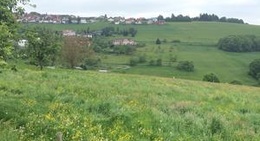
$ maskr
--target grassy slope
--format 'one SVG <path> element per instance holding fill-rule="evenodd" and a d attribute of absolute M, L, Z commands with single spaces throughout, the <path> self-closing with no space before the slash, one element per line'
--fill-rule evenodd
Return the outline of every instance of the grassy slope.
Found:
<path fill-rule="evenodd" d="M 58 131 L 63 132 L 65 141 L 70 140 L 120 140 L 124 141 L 129 140 L 256 140 L 260 140 L 260 101 L 259 88 L 243 86 L 234 86 L 226 84 L 214 84 L 169 78 L 151 77 L 136 75 L 131 75 L 115 74 L 111 73 L 103 74 L 97 72 L 64 70 L 53 70 L 37 71 L 30 69 L 24 69 L 17 72 L 10 72 L 4 71 L 0 75 L 0 125 L 0 133 L 1 139 L 10 141 L 15 140 L 52 140 Z"/>
<path fill-rule="evenodd" d="M 215 43 L 224 36 L 238 34 L 250 34 L 259 35 L 260 31 L 260 26 L 251 25 L 235 24 L 230 23 L 208 22 L 201 22 L 181 23 L 183 22 L 177 23 L 168 23 L 165 25 L 115 25 L 107 23 L 101 23 L 85 24 L 76 24 L 72 25 L 64 24 L 59 25 L 53 24 L 40 24 L 43 26 L 57 30 L 71 29 L 76 30 L 80 30 L 84 29 L 87 30 L 88 26 L 92 30 L 102 29 L 104 27 L 111 26 L 116 28 L 123 29 L 128 29 L 132 26 L 138 30 L 138 34 L 135 38 L 139 41 L 154 42 L 156 38 L 166 39 L 170 41 L 174 39 L 178 39 L 185 42 L 192 42 Z"/>

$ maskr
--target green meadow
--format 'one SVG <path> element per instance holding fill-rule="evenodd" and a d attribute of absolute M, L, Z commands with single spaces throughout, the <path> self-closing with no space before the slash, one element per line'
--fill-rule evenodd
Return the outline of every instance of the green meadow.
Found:
<path fill-rule="evenodd" d="M 60 25 L 50 24 L 40 24 L 43 26 L 57 30 L 71 29 L 76 30 L 81 30 L 89 28 L 90 30 L 99 30 L 103 28 L 112 26 L 116 29 L 119 28 L 120 30 L 127 29 L 131 27 L 137 29 L 138 33 L 133 39 L 139 42 L 147 44 L 142 48 L 138 48 L 134 55 L 119 55 L 99 54 L 101 59 L 103 68 L 108 68 L 112 71 L 122 73 L 147 75 L 178 78 L 196 80 L 201 80 L 205 74 L 213 72 L 218 76 L 221 82 L 227 83 L 236 80 L 246 85 L 257 85 L 256 81 L 247 75 L 249 70 L 248 66 L 253 60 L 260 57 L 260 52 L 252 53 L 230 53 L 222 51 L 217 48 L 217 43 L 219 39 L 228 35 L 253 35 L 260 36 L 260 26 L 241 24 L 211 22 L 171 23 L 167 23 L 164 25 L 114 25 L 109 23 L 99 22 L 100 23 L 86 24 L 78 24 L 72 25 L 64 24 Z M 176 69 L 176 65 L 178 64 L 178 61 L 193 61 L 195 68 L 195 72 L 183 72 Z M 139 64 L 137 66 L 125 69 L 125 67 L 120 67 L 129 65 L 130 58 L 142 56 L 146 56 L 147 63 Z M 148 61 L 157 59 L 162 59 L 163 65 L 162 67 L 150 67 Z M 177 58 L 177 62 L 171 64 L 169 61 L 171 56 L 176 56 Z M 156 45 L 154 41 L 158 38 L 164 42 L 160 45 Z M 115 36 L 107 38 L 110 40 L 117 38 L 123 38 L 121 37 Z M 181 41 L 178 43 L 173 43 L 174 40 Z"/>
<path fill-rule="evenodd" d="M 100 73 L 92 71 L 83 71 L 60 69 L 47 69 L 40 71 L 35 67 L 18 66 L 18 72 L 3 70 L 0 75 L 1 79 L 0 84 L 0 140 L 7 141 L 44 141 L 55 140 L 57 133 L 63 134 L 63 141 L 72 141 L 87 140 L 94 141 L 111 140 L 132 141 L 136 140 L 149 141 L 155 141 L 190 140 L 215 141 L 224 140 L 229 141 L 233 140 L 254 141 L 260 140 L 260 101 L 259 88 L 246 86 L 236 86 L 228 84 L 214 84 L 196 81 L 151 76 L 109 73 Z"/>

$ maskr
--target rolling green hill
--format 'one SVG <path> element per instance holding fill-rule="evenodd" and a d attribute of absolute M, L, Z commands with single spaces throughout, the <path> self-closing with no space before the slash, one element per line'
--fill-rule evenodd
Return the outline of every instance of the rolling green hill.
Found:
<path fill-rule="evenodd" d="M 165 78 L 150 76 L 93 72 L 89 71 L 63 70 L 58 69 L 52 70 L 46 69 L 43 71 L 28 69 L 18 69 L 18 73 L 4 70 L 0 74 L 0 140 L 9 141 L 15 141 L 19 140 L 24 141 L 40 141 L 55 140 L 55 137 L 58 132 L 62 132 L 64 141 L 93 140 L 91 141 L 112 140 L 120 140 L 124 141 L 131 140 L 155 141 L 174 140 L 246 140 L 255 141 L 260 140 L 260 99 L 259 88 L 244 86 L 235 86 L 227 84 L 215 84 L 171 78 Z"/>
<path fill-rule="evenodd" d="M 166 39 L 169 41 L 176 39 L 178 39 L 184 42 L 190 42 L 217 43 L 218 40 L 224 36 L 238 34 L 249 34 L 260 35 L 260 26 L 243 24 L 224 23 L 214 22 L 181 22 L 167 23 L 164 25 L 116 25 L 108 23 L 98 22 L 99 23 L 85 24 L 36 24 L 37 25 L 44 26 L 50 28 L 54 30 L 63 30 L 67 29 L 78 30 L 86 29 L 89 27 L 90 31 L 93 30 L 99 30 L 105 27 L 113 27 L 121 29 L 127 29 L 133 27 L 137 29 L 139 34 L 134 38 L 138 41 L 155 42 L 156 38 Z M 29 24 L 30 26 L 35 24 Z"/>
<path fill-rule="evenodd" d="M 101 68 L 109 69 L 112 71 L 121 73 L 136 74 L 148 75 L 164 77 L 174 77 L 183 79 L 198 80 L 202 80 L 204 75 L 211 72 L 217 74 L 221 82 L 229 83 L 235 80 L 247 85 L 256 85 L 259 83 L 248 75 L 250 61 L 251 62 L 260 57 L 260 52 L 248 53 L 230 53 L 219 50 L 216 45 L 219 39 L 228 35 L 253 35 L 260 36 L 260 26 L 241 24 L 223 23 L 213 22 L 167 23 L 164 25 L 112 25 L 114 24 L 99 22 L 101 23 L 87 24 L 62 25 L 50 24 L 41 24 L 39 25 L 58 30 L 71 29 L 76 30 L 80 30 L 89 28 L 91 30 L 99 30 L 105 27 L 112 26 L 121 30 L 133 27 L 138 31 L 137 35 L 132 39 L 146 44 L 146 46 L 142 48 L 138 48 L 134 55 L 122 55 L 102 54 L 98 54 L 102 63 Z M 179 61 L 193 61 L 195 67 L 195 71 L 189 73 L 177 70 L 176 67 Z M 137 57 L 140 56 L 146 56 L 147 62 L 130 68 L 126 67 L 129 63 L 130 58 Z M 162 59 L 163 65 L 162 67 L 152 67 L 148 65 L 150 60 Z M 169 61 L 171 56 L 177 56 L 177 62 L 170 64 Z M 158 38 L 165 42 L 160 45 L 156 45 L 154 41 Z M 118 36 L 108 37 L 107 40 L 111 40 L 115 38 L 123 38 Z M 173 43 L 172 40 L 177 40 L 181 43 Z"/>

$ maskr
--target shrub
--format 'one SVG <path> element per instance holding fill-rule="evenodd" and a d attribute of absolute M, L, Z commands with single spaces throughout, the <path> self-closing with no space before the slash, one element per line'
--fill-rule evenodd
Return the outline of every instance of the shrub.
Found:
<path fill-rule="evenodd" d="M 162 59 L 157 59 L 156 62 L 156 66 L 162 66 Z"/>
<path fill-rule="evenodd" d="M 144 55 L 140 56 L 139 57 L 139 63 L 144 63 L 148 60 L 146 60 L 146 56 Z"/>
<path fill-rule="evenodd" d="M 181 41 L 176 39 L 171 41 L 173 42 L 171 43 L 181 43 Z"/>
<path fill-rule="evenodd" d="M 153 60 L 153 59 L 149 61 L 149 65 L 152 66 L 162 66 L 162 59 Z"/>
<path fill-rule="evenodd" d="M 93 57 L 95 56 L 91 57 L 85 58 L 84 62 L 85 63 L 80 66 L 81 67 L 85 70 L 93 69 L 99 66 L 101 62 L 101 59 L 97 57 Z"/>
<path fill-rule="evenodd" d="M 6 68 L 8 64 L 4 61 L 0 59 L 0 68 L 2 69 Z"/>
<path fill-rule="evenodd" d="M 139 43 L 135 46 L 142 48 L 140 47 L 145 47 L 147 45 L 144 43 Z"/>
<path fill-rule="evenodd" d="M 229 83 L 231 84 L 238 85 L 242 85 L 242 82 L 237 80 L 234 80 Z"/>
<path fill-rule="evenodd" d="M 204 81 L 216 83 L 219 83 L 220 81 L 217 76 L 218 75 L 213 74 L 215 73 L 210 73 L 205 75 L 204 74 L 203 81 Z"/>
<path fill-rule="evenodd" d="M 138 64 L 139 60 L 136 58 L 131 58 L 129 64 L 131 66 L 136 66 Z"/>
<path fill-rule="evenodd" d="M 131 55 L 136 51 L 136 47 L 134 46 L 130 46 L 126 45 L 128 46 L 116 46 L 114 47 L 114 51 L 113 52 L 117 54 L 122 54 Z"/>
<path fill-rule="evenodd" d="M 257 60 L 252 61 L 249 66 L 249 75 L 250 75 L 256 79 L 259 79 L 260 77 L 260 59 L 255 59 Z"/>
<path fill-rule="evenodd" d="M 190 72 L 194 71 L 194 66 L 192 61 L 180 61 L 178 65 L 177 64 L 177 69 L 184 71 Z"/>
<path fill-rule="evenodd" d="M 157 38 L 156 43 L 157 44 L 161 44 L 161 42 L 159 38 Z"/>
<path fill-rule="evenodd" d="M 155 66 L 155 61 L 154 60 L 150 60 L 149 63 L 150 66 Z"/>
<path fill-rule="evenodd" d="M 177 56 L 176 55 L 174 56 L 170 56 L 170 60 L 168 61 L 173 62 L 177 62 Z"/>

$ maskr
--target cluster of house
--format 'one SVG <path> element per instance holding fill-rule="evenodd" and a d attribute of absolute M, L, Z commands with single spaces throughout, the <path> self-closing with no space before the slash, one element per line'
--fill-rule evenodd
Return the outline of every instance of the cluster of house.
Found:
<path fill-rule="evenodd" d="M 93 23 L 97 22 L 101 20 L 104 20 L 105 18 L 104 16 L 96 17 L 77 17 L 73 15 L 57 15 L 41 14 L 34 12 L 30 12 L 32 13 L 26 13 L 18 19 L 18 22 L 29 23 L 43 23 L 60 24 L 70 24 L 68 23 L 75 24 L 80 24 Z"/>
<path fill-rule="evenodd" d="M 132 46 L 137 45 L 137 42 L 133 41 L 135 40 L 124 38 L 120 38 L 122 39 L 117 39 L 113 40 L 112 44 L 116 46 L 121 45 L 131 45 Z"/>
<path fill-rule="evenodd" d="M 121 39 L 116 39 L 112 41 L 112 44 L 116 46 L 123 45 L 123 46 L 128 45 L 134 46 L 137 45 L 137 41 L 136 43 L 134 40 L 126 38 L 119 38 Z M 80 35 L 75 32 L 76 31 L 70 30 L 63 30 L 62 33 L 63 36 L 80 36 L 88 38 L 93 38 L 94 34 L 93 36 L 93 33 L 86 34 L 84 35 Z"/>
<path fill-rule="evenodd" d="M 148 18 L 150 19 L 142 18 L 131 18 L 117 17 L 113 17 L 107 18 L 107 16 L 91 17 L 79 17 L 72 15 L 56 15 L 42 14 L 34 12 L 30 12 L 32 13 L 26 13 L 18 19 L 19 22 L 28 23 L 43 23 L 62 24 L 82 24 L 93 23 L 101 21 L 107 21 L 111 23 L 118 24 L 138 24 L 136 25 L 145 24 L 156 24 L 160 25 L 165 24 L 165 21 L 163 20 L 158 20 L 158 18 Z"/>
<path fill-rule="evenodd" d="M 154 24 L 161 25 L 165 24 L 165 21 L 163 20 L 158 20 L 158 18 L 148 18 L 150 19 L 142 18 L 127 18 L 127 19 L 123 17 L 111 17 L 107 19 L 108 22 L 113 23 L 117 25 L 122 24 L 134 24 L 138 25 L 149 24 Z"/>

